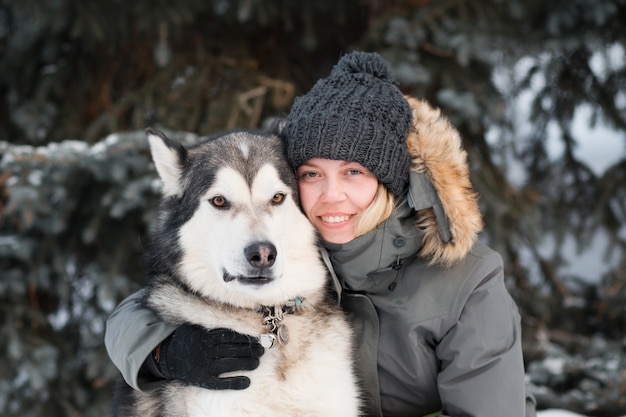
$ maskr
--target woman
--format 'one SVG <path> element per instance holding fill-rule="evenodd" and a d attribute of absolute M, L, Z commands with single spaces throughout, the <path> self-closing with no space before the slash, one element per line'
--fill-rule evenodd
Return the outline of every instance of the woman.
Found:
<path fill-rule="evenodd" d="M 355 52 L 343 57 L 328 77 L 317 82 L 310 92 L 296 100 L 280 131 L 286 142 L 288 161 L 297 171 L 302 208 L 323 239 L 321 252 L 335 282 L 343 308 L 350 313 L 358 335 L 358 369 L 366 392 L 367 416 L 420 416 L 439 411 L 442 416 L 534 416 L 534 400 L 525 390 L 519 313 L 504 284 L 501 256 L 476 240 L 483 224 L 469 179 L 469 170 L 457 131 L 435 110 L 422 101 L 403 96 L 391 79 L 389 66 L 378 54 Z M 227 332 L 218 329 L 210 332 L 185 327 L 177 329 L 166 328 L 136 303 L 137 295 L 119 306 L 107 323 L 106 347 L 127 380 L 138 389 L 148 389 L 147 380 L 158 381 L 158 377 L 180 378 L 192 384 L 219 389 L 193 365 L 202 362 L 206 357 L 180 358 L 185 345 L 200 340 L 219 341 Z M 229 370 L 254 368 L 263 352 L 254 341 L 243 335 L 230 335 L 234 343 L 213 343 L 206 354 Z M 156 364 L 149 353 L 158 345 L 161 357 L 164 349 L 178 366 L 170 367 Z M 248 383 L 240 381 L 229 388 L 245 388 Z M 233 355 L 215 351 L 232 349 Z"/>

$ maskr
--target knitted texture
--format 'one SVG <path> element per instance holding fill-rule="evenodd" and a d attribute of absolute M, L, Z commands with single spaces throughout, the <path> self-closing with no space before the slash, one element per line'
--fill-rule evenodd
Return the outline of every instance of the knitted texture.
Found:
<path fill-rule="evenodd" d="M 408 183 L 410 158 L 405 141 L 407 137 L 412 116 L 408 103 L 394 82 L 389 64 L 377 53 L 353 52 L 342 57 L 327 78 L 319 80 L 308 93 L 296 99 L 286 120 L 283 132 L 287 145 L 287 155 L 290 165 L 296 168 L 309 159 L 318 158 L 358 162 L 372 172 L 390 191 L 397 198 L 403 194 Z"/>

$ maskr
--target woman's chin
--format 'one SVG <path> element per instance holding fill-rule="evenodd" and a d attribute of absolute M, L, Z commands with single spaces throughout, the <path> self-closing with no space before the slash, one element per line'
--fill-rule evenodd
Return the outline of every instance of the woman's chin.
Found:
<path fill-rule="evenodd" d="M 343 244 L 349 242 L 355 238 L 354 232 L 350 231 L 335 231 L 337 230 L 330 231 L 326 230 L 324 231 L 320 231 L 320 236 L 321 234 L 323 240 L 329 243 L 338 244 Z"/>

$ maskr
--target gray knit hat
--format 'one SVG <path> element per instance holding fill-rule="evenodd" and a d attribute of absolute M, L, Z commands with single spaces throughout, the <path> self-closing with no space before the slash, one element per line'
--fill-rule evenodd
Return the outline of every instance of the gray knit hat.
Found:
<path fill-rule="evenodd" d="M 287 145 L 287 155 L 290 165 L 296 168 L 311 158 L 320 158 L 358 162 L 372 172 L 390 191 L 397 198 L 402 195 L 408 182 L 410 159 L 406 143 L 412 115 L 407 101 L 394 82 L 389 64 L 377 53 L 353 52 L 342 57 L 327 78 L 319 80 L 308 93 L 296 99 L 286 120 L 283 131 Z"/>

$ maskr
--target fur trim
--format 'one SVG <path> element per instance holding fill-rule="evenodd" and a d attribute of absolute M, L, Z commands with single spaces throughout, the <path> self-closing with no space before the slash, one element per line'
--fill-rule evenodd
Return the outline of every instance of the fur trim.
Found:
<path fill-rule="evenodd" d="M 483 223 L 478 204 L 478 197 L 470 182 L 466 151 L 462 147 L 461 139 L 458 132 L 441 113 L 439 109 L 433 108 L 426 102 L 406 95 L 413 115 L 412 128 L 407 138 L 407 145 L 412 158 L 411 169 L 417 172 L 423 172 L 432 183 L 437 193 L 448 220 L 452 239 L 446 243 L 441 237 L 432 209 L 421 210 L 417 212 L 417 226 L 425 232 L 423 246 L 420 252 L 420 256 L 429 260 L 431 264 L 450 266 L 464 258 L 471 249 L 483 227 Z"/>

